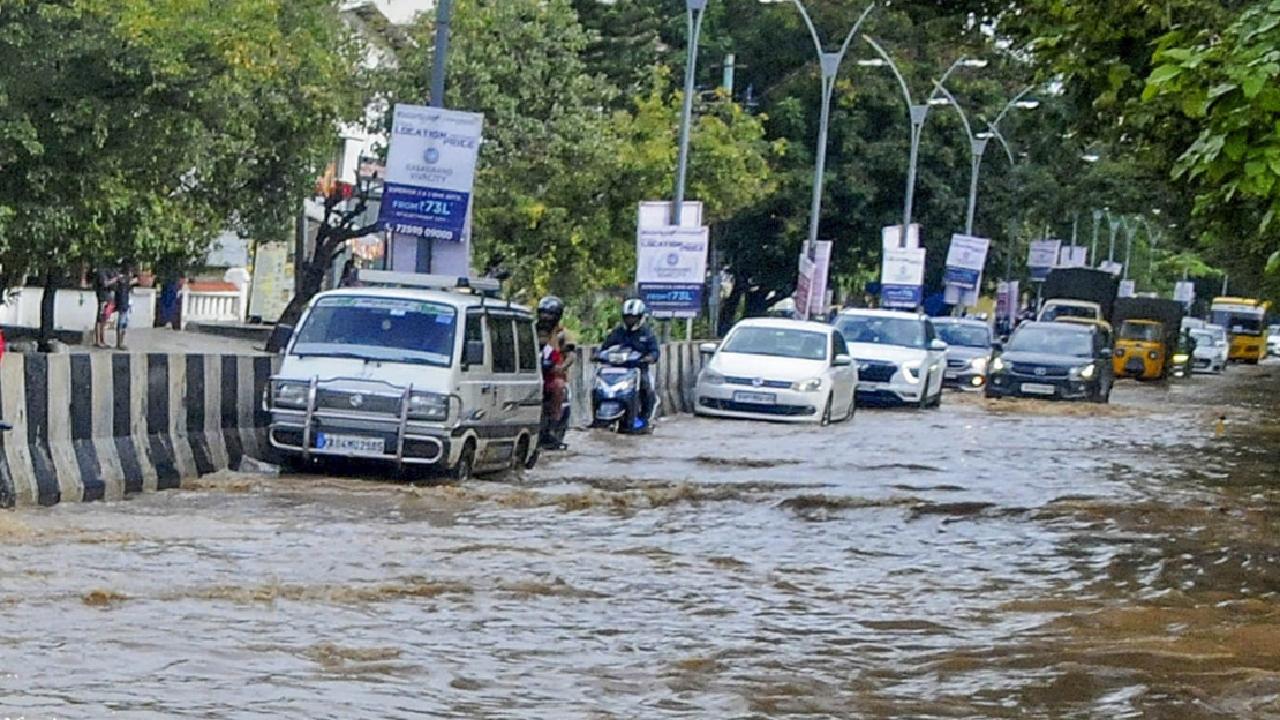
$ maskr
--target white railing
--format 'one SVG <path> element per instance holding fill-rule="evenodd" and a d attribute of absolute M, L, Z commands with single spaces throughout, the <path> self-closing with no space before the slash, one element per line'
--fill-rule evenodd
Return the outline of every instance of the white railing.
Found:
<path fill-rule="evenodd" d="M 247 293 L 240 291 L 195 291 L 185 288 L 182 292 L 182 303 L 181 316 L 183 327 L 192 322 L 202 323 L 240 323 L 246 321 L 247 301 Z"/>

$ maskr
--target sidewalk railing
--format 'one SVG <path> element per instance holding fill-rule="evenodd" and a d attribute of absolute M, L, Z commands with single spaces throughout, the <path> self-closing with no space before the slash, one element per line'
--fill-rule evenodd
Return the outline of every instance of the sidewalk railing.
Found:
<path fill-rule="evenodd" d="M 188 288 L 183 290 L 181 315 L 183 327 L 192 322 L 217 323 L 241 323 L 247 319 L 247 293 L 240 291 L 209 291 L 193 290 Z"/>

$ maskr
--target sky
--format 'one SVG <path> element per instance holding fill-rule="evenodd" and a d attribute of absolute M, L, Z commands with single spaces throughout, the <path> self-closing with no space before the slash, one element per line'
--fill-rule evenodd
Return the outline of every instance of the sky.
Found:
<path fill-rule="evenodd" d="M 376 3 L 393 22 L 399 23 L 406 22 L 412 18 L 415 13 L 433 8 L 436 0 L 375 0 Z"/>

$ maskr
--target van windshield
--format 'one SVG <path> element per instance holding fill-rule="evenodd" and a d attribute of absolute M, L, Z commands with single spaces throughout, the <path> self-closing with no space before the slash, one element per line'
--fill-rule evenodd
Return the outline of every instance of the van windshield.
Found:
<path fill-rule="evenodd" d="M 300 356 L 345 357 L 369 360 L 449 366 L 452 358 L 457 314 L 454 308 L 445 304 L 405 299 L 345 296 L 321 299 L 313 306 L 293 345 L 292 354 Z"/>
<path fill-rule="evenodd" d="M 1122 324 L 1120 337 L 1124 339 L 1143 342 L 1159 342 L 1162 338 L 1162 328 L 1159 324 L 1126 321 Z"/>

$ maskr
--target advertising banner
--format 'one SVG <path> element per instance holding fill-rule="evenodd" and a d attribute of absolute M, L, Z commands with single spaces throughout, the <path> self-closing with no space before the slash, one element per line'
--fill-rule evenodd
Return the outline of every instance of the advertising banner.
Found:
<path fill-rule="evenodd" d="M 882 249 L 899 249 L 902 225 L 890 225 L 882 227 Z M 919 248 L 920 225 L 914 223 L 909 226 L 906 247 L 910 249 Z"/>
<path fill-rule="evenodd" d="M 807 301 L 800 317 L 805 320 L 814 315 L 825 314 L 830 263 L 833 245 L 832 241 L 816 241 L 814 245 L 814 257 L 811 262 L 812 266 L 809 281 L 809 289 L 807 294 L 802 296 L 797 292 L 797 298 L 806 297 Z"/>
<path fill-rule="evenodd" d="M 1088 248 L 1083 246 L 1067 246 L 1061 248 L 1058 266 L 1067 268 L 1078 267 L 1086 267 L 1088 264 Z"/>
<path fill-rule="evenodd" d="M 1136 280 L 1128 279 L 1130 280 L 1122 280 L 1119 285 L 1118 296 L 1124 298 L 1131 298 L 1136 297 Z"/>
<path fill-rule="evenodd" d="M 483 126 L 483 115 L 415 105 L 396 104 L 394 112 L 383 197 L 378 218 L 386 229 L 401 235 L 440 241 L 461 242 L 464 237 Z"/>
<path fill-rule="evenodd" d="M 1114 275 L 1119 276 L 1123 273 L 1124 267 L 1122 263 L 1110 261 L 1104 261 L 1099 264 L 1099 269 L 1110 272 Z"/>
<path fill-rule="evenodd" d="M 707 269 L 708 227 L 641 227 L 638 232 L 636 282 L 639 292 L 656 316 L 693 317 L 700 313 L 702 305 L 702 293 Z"/>
<path fill-rule="evenodd" d="M 637 227 L 641 228 L 670 226 L 673 201 L 641 201 L 639 205 Z M 681 216 L 679 226 L 689 228 L 697 228 L 702 226 L 703 204 L 699 201 L 685 201 L 682 206 Z"/>
<path fill-rule="evenodd" d="M 1057 265 L 1061 241 L 1053 239 L 1031 240 L 1028 261 L 1028 267 L 1032 282 L 1043 282 L 1047 277 L 1050 271 Z"/>
<path fill-rule="evenodd" d="M 892 249 L 886 248 L 883 252 L 881 282 L 881 306 L 888 308 L 915 308 L 923 302 L 922 284 L 924 276 L 926 251 L 922 248 Z"/>
<path fill-rule="evenodd" d="M 1173 299 L 1189 306 L 1194 302 L 1196 297 L 1195 284 L 1189 281 L 1180 281 L 1175 284 Z"/>
<path fill-rule="evenodd" d="M 798 278 L 794 297 L 796 318 L 802 320 L 807 319 L 810 311 L 809 307 L 813 292 L 813 282 L 816 264 L 803 252 L 799 255 L 798 272 Z"/>
<path fill-rule="evenodd" d="M 944 284 L 974 291 L 978 288 L 990 243 L 990 239 L 954 234 L 951 240 L 944 272 Z"/>

